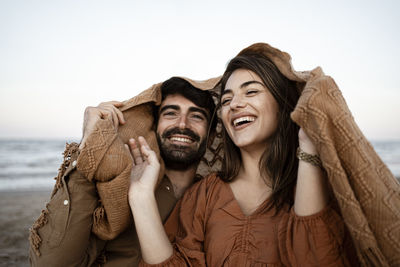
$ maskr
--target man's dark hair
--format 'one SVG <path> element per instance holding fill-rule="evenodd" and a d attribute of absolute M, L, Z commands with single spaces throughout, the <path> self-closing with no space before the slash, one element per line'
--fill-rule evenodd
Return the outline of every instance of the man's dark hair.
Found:
<path fill-rule="evenodd" d="M 192 102 L 196 105 L 207 110 L 209 114 L 208 113 L 208 118 L 209 128 L 214 131 L 217 121 L 215 113 L 215 105 L 214 101 L 210 92 L 196 88 L 192 84 L 185 80 L 181 78 L 177 77 L 172 77 L 164 82 L 161 87 L 162 101 L 165 100 L 168 95 L 180 95 L 184 97 Z M 159 106 L 154 111 L 156 125 L 157 125 L 159 116 Z"/>

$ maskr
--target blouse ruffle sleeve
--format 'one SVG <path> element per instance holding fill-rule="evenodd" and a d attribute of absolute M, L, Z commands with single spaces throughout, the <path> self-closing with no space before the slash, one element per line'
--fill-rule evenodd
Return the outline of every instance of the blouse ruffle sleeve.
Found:
<path fill-rule="evenodd" d="M 174 246 L 174 250 L 172 255 L 167 259 L 160 263 L 156 264 L 148 264 L 142 260 L 140 262 L 139 266 L 142 267 L 160 267 L 169 266 L 173 267 L 178 266 L 191 266 L 193 265 L 189 264 L 190 261 L 186 258 L 184 254 L 181 253 L 179 248 L 175 245 Z"/>
<path fill-rule="evenodd" d="M 279 245 L 282 261 L 285 265 L 292 266 L 350 266 L 344 251 L 345 229 L 343 221 L 331 206 L 327 206 L 324 210 L 309 216 L 297 216 L 292 208 L 290 212 L 284 215 L 279 225 L 278 232 Z"/>

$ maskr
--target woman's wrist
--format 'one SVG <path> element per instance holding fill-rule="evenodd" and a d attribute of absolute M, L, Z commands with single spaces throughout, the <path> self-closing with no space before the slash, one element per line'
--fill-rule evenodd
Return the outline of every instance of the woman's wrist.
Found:
<path fill-rule="evenodd" d="M 137 206 L 143 206 L 143 205 L 152 201 L 155 199 L 154 190 L 142 189 L 131 189 L 129 193 L 129 203 L 132 207 Z"/>
<path fill-rule="evenodd" d="M 319 158 L 318 154 L 314 154 L 308 153 L 302 150 L 299 146 L 296 152 L 296 155 L 299 160 L 309 163 L 317 167 L 323 168 L 322 167 L 322 163 L 320 157 Z"/>
<path fill-rule="evenodd" d="M 309 140 L 310 141 L 305 141 L 299 140 L 299 148 L 306 153 L 313 155 L 317 155 L 318 157 L 318 152 L 314 144 Z"/>

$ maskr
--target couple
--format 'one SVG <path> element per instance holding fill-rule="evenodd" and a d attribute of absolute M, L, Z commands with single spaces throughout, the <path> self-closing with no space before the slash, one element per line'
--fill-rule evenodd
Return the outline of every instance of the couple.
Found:
<path fill-rule="evenodd" d="M 350 266 L 350 262 L 346 255 L 342 220 L 329 205 L 329 191 L 316 148 L 307 135 L 289 117 L 298 100 L 299 93 L 294 82 L 287 79 L 267 57 L 250 53 L 237 56 L 230 61 L 222 78 L 219 104 L 223 130 L 224 158 L 221 172 L 211 174 L 188 189 L 168 219 L 164 228 L 157 209 L 157 203 L 154 193 L 160 168 L 156 153 L 150 149 L 144 138 L 139 137 L 138 144 L 133 139 L 130 147 L 134 163 L 129 192 L 129 201 L 142 253 L 141 266 L 341 266 Z M 160 116 L 174 121 L 184 130 L 184 123 L 175 110 L 168 110 L 164 114 L 162 104 Z M 167 136 L 166 143 L 181 145 L 192 140 L 185 135 Z M 191 125 L 196 130 L 196 122 Z"/>
<path fill-rule="evenodd" d="M 303 123 L 298 113 L 307 112 L 299 96 L 306 82 L 314 80 L 314 85 L 328 80 L 319 79 L 323 73 L 318 69 L 310 73 L 299 73 L 292 70 L 289 56 L 265 44 L 255 44 L 245 49 L 230 62 L 222 78 L 199 82 L 174 78 L 153 87 L 123 105 L 113 102 L 86 111 L 84 133 L 80 148 L 75 144 L 67 147 L 50 203 L 32 227 L 30 256 L 32 265 L 82 266 L 95 265 L 113 266 L 136 265 L 142 251 L 142 265 L 199 266 L 330 266 L 353 266 L 357 261 L 341 217 L 333 209 L 331 193 L 318 154 L 318 143 L 313 143 L 307 134 L 291 120 L 290 115 L 297 105 L 301 108 L 292 118 Z M 218 173 L 213 173 L 194 184 L 196 169 L 207 145 L 214 157 L 211 164 L 219 157 L 219 150 L 214 144 L 219 135 L 215 133 L 215 113 L 210 93 L 194 88 L 219 90 L 218 111 L 222 125 L 223 159 Z M 149 108 L 148 102 L 154 102 L 156 108 Z M 313 116 L 305 118 L 312 124 Z M 306 92 L 310 95 L 318 86 Z M 319 85 L 330 89 L 334 86 Z M 133 215 L 125 210 L 130 207 Z"/>

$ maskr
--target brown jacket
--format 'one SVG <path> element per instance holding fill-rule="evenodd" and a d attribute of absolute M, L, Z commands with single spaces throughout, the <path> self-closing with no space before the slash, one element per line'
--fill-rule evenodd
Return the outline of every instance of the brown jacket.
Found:
<path fill-rule="evenodd" d="M 65 159 L 62 165 L 61 187 L 57 188 L 45 210 L 36 222 L 33 227 L 40 240 L 39 244 L 35 243 L 31 244 L 30 253 L 30 262 L 32 266 L 137 266 L 140 259 L 140 248 L 135 229 L 133 223 L 125 231 L 112 240 L 106 241 L 102 240 L 92 233 L 93 214 L 99 200 L 96 190 L 95 183 L 89 181 L 76 169 L 75 164 L 79 154 L 78 144 L 67 145 L 65 153 Z M 165 221 L 178 200 L 174 194 L 172 185 L 168 178 L 164 176 L 155 193 L 162 220 Z M 38 240 L 31 233 L 31 241 Z M 36 249 L 36 244 L 40 246 L 40 250 Z"/>

